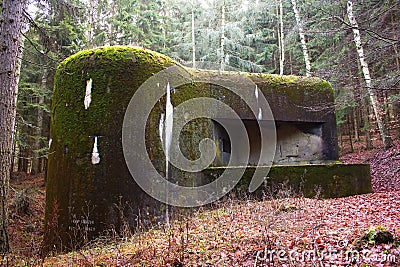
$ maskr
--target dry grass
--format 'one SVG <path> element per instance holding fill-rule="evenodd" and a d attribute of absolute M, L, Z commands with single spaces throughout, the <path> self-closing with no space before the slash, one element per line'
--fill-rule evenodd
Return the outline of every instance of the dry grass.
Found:
<path fill-rule="evenodd" d="M 400 191 L 390 193 L 378 193 L 338 199 L 323 200 L 300 198 L 285 198 L 262 201 L 236 201 L 228 200 L 218 203 L 219 207 L 213 210 L 199 211 L 194 216 L 178 219 L 168 228 L 153 229 L 147 232 L 133 236 L 124 241 L 113 242 L 106 245 L 100 242 L 93 248 L 46 259 L 44 266 L 260 266 L 268 261 L 256 260 L 257 255 L 266 250 L 296 251 L 300 256 L 303 251 L 337 250 L 343 252 L 354 249 L 352 243 L 362 236 L 366 230 L 373 226 L 383 227 L 396 235 L 400 230 Z M 339 266 L 361 266 L 367 259 L 360 259 L 352 264 L 342 255 L 336 259 L 326 257 L 321 263 Z M 280 261 L 276 256 L 273 260 L 276 266 L 311 266 L 318 263 L 315 259 L 304 260 Z M 376 254 L 384 253 L 399 256 L 400 250 L 392 245 L 375 245 L 369 248 Z M 386 266 L 399 266 L 388 262 Z"/>

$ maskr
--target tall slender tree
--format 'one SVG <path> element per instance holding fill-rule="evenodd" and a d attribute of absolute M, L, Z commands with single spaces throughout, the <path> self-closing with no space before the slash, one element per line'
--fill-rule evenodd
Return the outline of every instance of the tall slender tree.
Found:
<path fill-rule="evenodd" d="M 1 5 L 2 13 L 0 23 L 0 252 L 9 252 L 8 225 L 8 194 L 11 165 L 13 146 L 13 136 L 15 123 L 16 105 L 17 96 L 22 54 L 22 37 L 21 32 L 23 25 L 23 11 L 26 3 L 25 0 L 3 0 Z"/>
<path fill-rule="evenodd" d="M 297 3 L 296 0 L 292 0 L 292 4 L 294 13 L 295 15 L 297 27 L 299 33 L 303 54 L 304 59 L 306 68 L 306 76 L 309 77 L 311 76 L 311 64 L 307 46 L 304 30 L 302 24 L 301 18 L 300 17 L 300 13 L 297 7 Z"/>
<path fill-rule="evenodd" d="M 353 12 L 353 0 L 347 0 L 347 12 L 348 18 L 352 27 L 353 31 L 354 40 L 356 47 L 365 82 L 366 87 L 374 112 L 385 149 L 391 148 L 392 144 L 392 140 L 385 122 L 384 115 L 384 111 L 380 104 L 374 88 L 372 88 L 372 83 L 369 69 L 367 61 L 365 59 L 364 51 L 361 39 L 359 27 L 355 16 Z"/>
<path fill-rule="evenodd" d="M 276 13 L 278 20 L 277 32 L 278 34 L 279 54 L 279 61 L 280 65 L 279 70 L 279 74 L 282 75 L 284 74 L 284 70 L 285 52 L 284 33 L 283 18 L 283 5 L 282 0 L 276 0 Z"/>
<path fill-rule="evenodd" d="M 195 21 L 194 8 L 192 7 L 191 19 L 192 21 L 191 25 L 192 29 L 192 68 L 196 68 L 196 50 L 195 33 Z"/>
<path fill-rule="evenodd" d="M 225 16 L 225 11 L 226 7 L 225 5 L 225 1 L 224 1 L 221 8 L 221 35 L 220 54 L 220 70 L 223 71 L 225 70 L 225 21 L 226 23 Z"/>

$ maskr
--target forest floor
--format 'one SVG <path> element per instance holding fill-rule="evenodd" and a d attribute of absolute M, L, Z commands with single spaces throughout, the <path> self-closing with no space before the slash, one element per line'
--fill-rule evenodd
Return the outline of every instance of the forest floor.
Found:
<path fill-rule="evenodd" d="M 43 228 L 45 192 L 43 178 L 24 177 L 11 179 L 10 218 L 10 240 L 14 251 L 2 259 L 1 266 L 273 266 L 400 266 L 400 250 L 399 246 L 400 230 L 400 142 L 396 142 L 392 149 L 385 151 L 376 144 L 378 148 L 369 151 L 363 150 L 361 143 L 354 143 L 355 152 L 349 154 L 348 147 L 342 150 L 341 161 L 349 163 L 370 163 L 374 193 L 350 197 L 331 199 L 310 199 L 299 196 L 287 189 L 283 189 L 275 199 L 262 201 L 226 199 L 214 204 L 214 209 L 200 209 L 191 216 L 178 216 L 169 228 L 161 226 L 133 235 L 126 234 L 126 238 L 93 243 L 85 249 L 61 255 L 45 258 L 40 256 Z"/>
<path fill-rule="evenodd" d="M 340 159 L 342 162 L 349 163 L 367 163 L 371 165 L 372 187 L 374 192 L 396 191 L 400 190 L 400 141 L 396 140 L 393 147 L 386 151 L 382 149 L 382 144 L 379 140 L 375 140 L 374 146 L 379 148 L 371 150 L 364 150 L 364 143 L 360 142 L 353 143 L 354 152 L 350 153 L 348 145 L 342 151 Z"/>

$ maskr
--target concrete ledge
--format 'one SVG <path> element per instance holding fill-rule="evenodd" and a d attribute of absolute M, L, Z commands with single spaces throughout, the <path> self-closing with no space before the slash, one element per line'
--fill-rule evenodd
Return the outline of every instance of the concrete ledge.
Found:
<path fill-rule="evenodd" d="M 334 163 L 332 164 L 316 164 L 272 166 L 263 185 L 258 188 L 253 194 L 258 197 L 268 194 L 277 194 L 283 187 L 288 188 L 306 197 L 313 197 L 318 196 L 324 198 L 329 198 L 342 197 L 372 192 L 370 170 L 369 164 L 348 164 Z M 262 167 L 246 166 L 248 167 L 236 167 L 246 169 L 243 176 L 235 188 L 235 192 L 249 194 L 248 187 L 256 168 L 265 168 L 267 174 L 268 168 Z M 226 168 L 222 167 L 207 168 L 202 172 L 206 180 L 211 181 L 223 173 Z"/>

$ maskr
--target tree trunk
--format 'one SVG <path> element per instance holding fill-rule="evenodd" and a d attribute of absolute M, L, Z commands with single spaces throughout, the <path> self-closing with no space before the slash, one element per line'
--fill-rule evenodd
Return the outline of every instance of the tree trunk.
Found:
<path fill-rule="evenodd" d="M 370 131 L 371 123 L 370 124 L 369 109 L 368 100 L 364 98 L 362 101 L 363 116 L 364 120 L 365 138 L 366 148 L 367 150 L 371 150 L 374 148 L 373 145 Z"/>
<path fill-rule="evenodd" d="M 353 122 L 354 126 L 353 124 L 354 130 L 354 138 L 356 142 L 358 142 L 360 141 L 359 134 L 359 122 L 358 117 L 359 119 L 358 113 L 358 109 L 359 108 L 355 107 L 352 109 L 353 113 Z"/>
<path fill-rule="evenodd" d="M 32 169 L 31 174 L 37 175 L 38 174 L 42 172 L 41 165 L 41 157 L 40 159 L 41 154 L 38 152 L 42 147 L 42 141 L 41 141 L 43 125 L 44 117 L 43 104 L 44 106 L 44 97 L 40 95 L 39 97 L 37 111 L 37 124 L 35 129 L 34 130 L 34 134 L 35 138 L 34 143 L 34 152 L 32 160 Z M 42 88 L 46 88 L 47 86 L 47 78 L 48 72 L 46 68 L 43 71 L 41 83 Z"/>
<path fill-rule="evenodd" d="M 13 133 L 15 124 L 16 104 L 19 76 L 21 64 L 22 49 L 20 49 L 21 37 L 20 31 L 22 27 L 23 21 L 22 13 L 25 6 L 25 0 L 2 0 L 2 19 L 0 26 L 0 119 L 0 252 L 9 252 L 8 225 L 8 194 L 13 144 Z"/>
<path fill-rule="evenodd" d="M 192 9 L 192 40 L 192 68 L 195 69 L 196 67 L 196 54 L 195 37 L 195 25 L 194 10 Z"/>
<path fill-rule="evenodd" d="M 399 56 L 397 48 L 397 44 L 396 43 L 392 44 L 395 55 L 395 60 L 397 68 L 397 71 L 400 72 L 400 65 Z M 393 39 L 396 39 L 397 37 L 397 29 L 395 20 L 394 15 L 394 13 L 391 13 L 391 24 L 393 25 L 393 29 L 395 30 L 393 33 Z"/>
<path fill-rule="evenodd" d="M 393 48 L 395 54 L 395 58 L 394 56 L 396 62 L 397 70 L 399 73 L 400 71 L 400 67 L 399 54 L 395 44 L 394 43 Z"/>
<path fill-rule="evenodd" d="M 385 149 L 391 148 L 392 144 L 392 140 L 388 131 L 384 118 L 384 111 L 380 105 L 375 91 L 372 87 L 371 78 L 367 62 L 365 60 L 363 48 L 361 41 L 360 33 L 359 28 L 357 22 L 353 13 L 353 4 L 352 0 L 348 0 L 347 5 L 347 14 L 351 25 L 353 29 L 354 41 L 355 42 L 361 67 L 363 72 L 366 86 L 371 102 L 377 122 L 380 133 Z"/>
<path fill-rule="evenodd" d="M 285 53 L 284 42 L 283 21 L 283 7 L 282 0 L 276 0 L 276 15 L 279 22 L 278 21 L 277 33 L 278 37 L 279 57 L 279 61 L 280 65 L 279 70 L 279 74 L 282 75 L 284 74 L 284 62 L 285 58 L 284 57 Z"/>
<path fill-rule="evenodd" d="M 354 148 L 353 143 L 351 127 L 351 119 L 349 113 L 347 116 L 347 127 L 349 139 L 351 152 L 352 153 L 354 152 Z"/>
<path fill-rule="evenodd" d="M 280 74 L 283 75 L 284 73 L 284 69 L 285 51 L 284 37 L 283 20 L 283 5 L 282 0 L 279 0 L 280 20 L 280 29 L 281 47 L 281 53 L 280 70 Z"/>
<path fill-rule="evenodd" d="M 89 33 L 88 40 L 91 47 L 94 47 L 94 43 L 95 27 L 95 14 L 96 16 L 95 7 L 95 1 L 89 1 L 89 15 L 90 21 L 88 27 L 89 25 Z"/>
<path fill-rule="evenodd" d="M 296 0 L 292 0 L 292 4 L 294 13 L 295 14 L 296 22 L 300 38 L 302 50 L 306 68 L 306 76 L 309 77 L 311 76 L 311 64 L 309 55 L 306 42 L 304 31 L 302 26 L 302 22 L 300 18 L 299 10 L 297 9 L 297 5 Z"/>
<path fill-rule="evenodd" d="M 220 70 L 223 71 L 224 71 L 225 67 L 225 53 L 224 49 L 225 43 L 225 2 L 222 6 L 222 11 L 221 28 L 221 45 L 220 49 L 221 51 L 220 66 Z"/>
<path fill-rule="evenodd" d="M 109 24 L 109 44 L 110 46 L 114 45 L 114 26 L 115 10 L 115 1 L 112 1 L 111 8 L 111 12 L 110 16 L 111 22 Z"/>
<path fill-rule="evenodd" d="M 359 92 L 360 98 L 361 108 L 360 113 L 361 111 L 361 117 L 364 123 L 364 129 L 365 139 L 366 149 L 369 150 L 373 149 L 373 145 L 370 130 L 371 125 L 370 120 L 369 114 L 370 114 L 368 106 L 369 108 L 368 94 L 365 92 L 364 87 L 364 83 L 363 78 L 359 75 L 357 75 L 358 77 L 360 88 Z M 357 61 L 358 72 L 361 73 L 362 71 L 361 64 L 360 66 L 360 61 Z"/>

